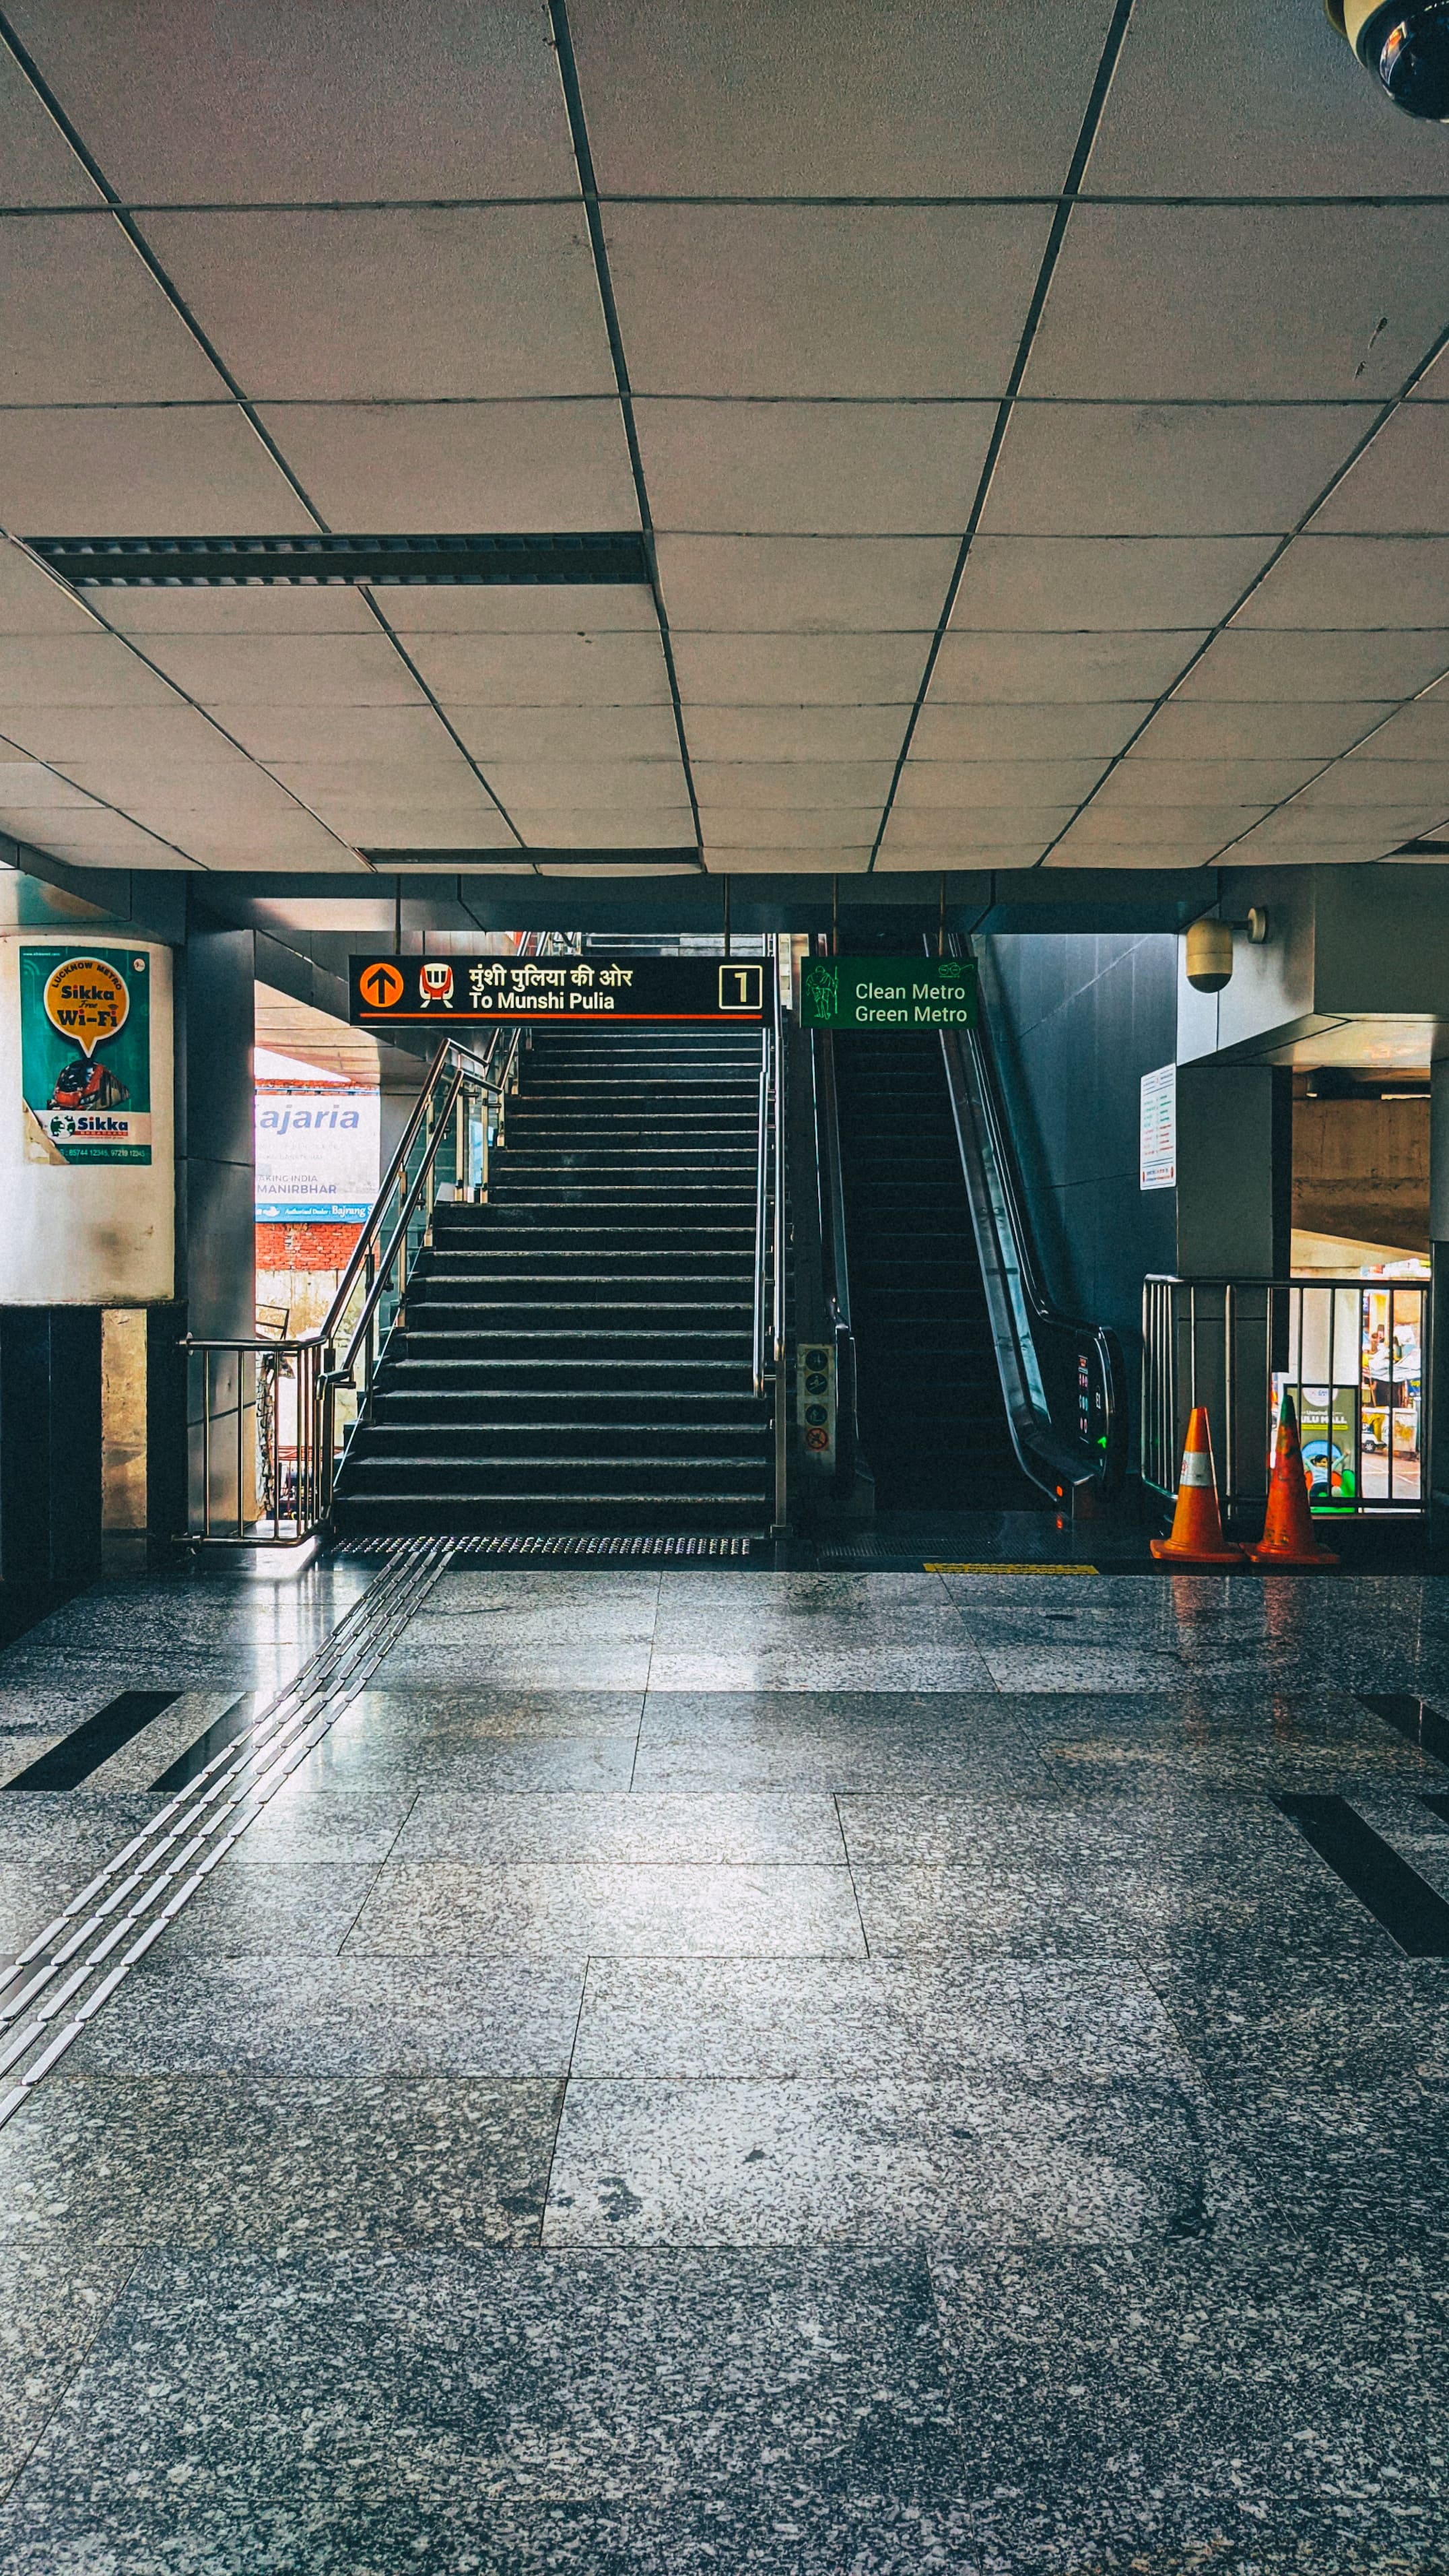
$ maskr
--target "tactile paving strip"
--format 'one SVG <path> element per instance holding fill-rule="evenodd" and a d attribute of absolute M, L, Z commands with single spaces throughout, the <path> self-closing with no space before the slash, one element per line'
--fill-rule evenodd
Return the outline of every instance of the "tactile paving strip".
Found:
<path fill-rule="evenodd" d="M 249 1825 L 361 1690 L 444 1570 L 453 1551 L 447 1539 L 412 1542 L 386 1541 L 387 1565 L 327 1641 L 245 1733 L 228 1745 L 120 1851 L 0 1975 L 0 2075 L 11 2078 L 0 2102 L 0 2127 L 14 2114 L 189 1901 Z"/>

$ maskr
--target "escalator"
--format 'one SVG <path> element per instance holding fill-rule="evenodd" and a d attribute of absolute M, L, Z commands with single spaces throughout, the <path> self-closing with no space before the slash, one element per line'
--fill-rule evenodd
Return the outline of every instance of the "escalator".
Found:
<path fill-rule="evenodd" d="M 988 1024 L 965 1031 L 813 1032 L 810 1075 L 823 1259 L 823 1308 L 834 1343 L 842 1414 L 835 1492 L 844 1505 L 859 1471 L 873 1478 L 877 1510 L 1041 1510 L 1092 1514 L 1125 1483 L 1129 1420 L 1123 1352 L 1111 1328 L 1060 1311 L 1042 1290 Z"/>
<path fill-rule="evenodd" d="M 1011 1436 L 940 1039 L 927 1031 L 838 1035 L 834 1042 L 844 1207 L 856 1356 L 859 1441 L 874 1472 L 879 1510 L 1039 1509 L 1044 1497 L 1022 1471 Z"/>

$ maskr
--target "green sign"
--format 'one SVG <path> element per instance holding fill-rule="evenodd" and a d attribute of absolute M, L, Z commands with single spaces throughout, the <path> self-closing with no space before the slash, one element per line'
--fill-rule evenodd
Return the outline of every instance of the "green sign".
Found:
<path fill-rule="evenodd" d="M 150 960 L 142 951 L 108 947 L 72 951 L 52 945 L 24 947 L 19 951 L 25 1160 L 55 1164 L 148 1164 L 152 1161 L 149 1004 Z"/>
<path fill-rule="evenodd" d="M 879 957 L 807 957 L 801 962 L 801 1027 L 834 1029 L 972 1028 L 977 1017 L 977 972 L 974 960 Z"/>

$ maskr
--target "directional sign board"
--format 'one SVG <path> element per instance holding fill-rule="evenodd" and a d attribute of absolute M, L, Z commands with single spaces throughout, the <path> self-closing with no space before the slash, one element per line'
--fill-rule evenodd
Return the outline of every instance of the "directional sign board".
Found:
<path fill-rule="evenodd" d="M 765 963 L 714 959 L 545 955 L 534 958 L 454 955 L 444 958 L 354 956 L 351 961 L 351 1022 L 380 1030 L 392 1025 L 483 1028 L 517 1023 L 596 1028 L 650 1022 L 762 1026 L 769 996 Z"/>
<path fill-rule="evenodd" d="M 801 1026 L 837 1030 L 970 1028 L 976 1024 L 977 976 L 974 960 L 885 957 L 809 957 L 801 967 Z"/>

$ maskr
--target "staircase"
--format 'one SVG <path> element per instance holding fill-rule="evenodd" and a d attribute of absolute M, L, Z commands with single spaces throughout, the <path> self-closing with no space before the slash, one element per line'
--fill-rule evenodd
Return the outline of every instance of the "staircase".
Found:
<path fill-rule="evenodd" d="M 746 1030 L 648 1030 L 541 1032 L 527 1054 L 484 1206 L 440 1204 L 408 1286 L 405 1317 L 388 1340 L 367 1413 L 339 1471 L 335 1518 L 341 1532 L 606 1532 L 640 1534 L 767 1529 L 772 1514 L 769 1409 L 751 1388 L 759 1033 Z"/>
<path fill-rule="evenodd" d="M 839 1034 L 834 1040 L 853 1330 L 856 1338 L 860 1438 L 881 1510 L 1041 1508 L 1041 1496 L 1017 1466 L 1003 1400 L 939 1038 L 930 1032 Z"/>

